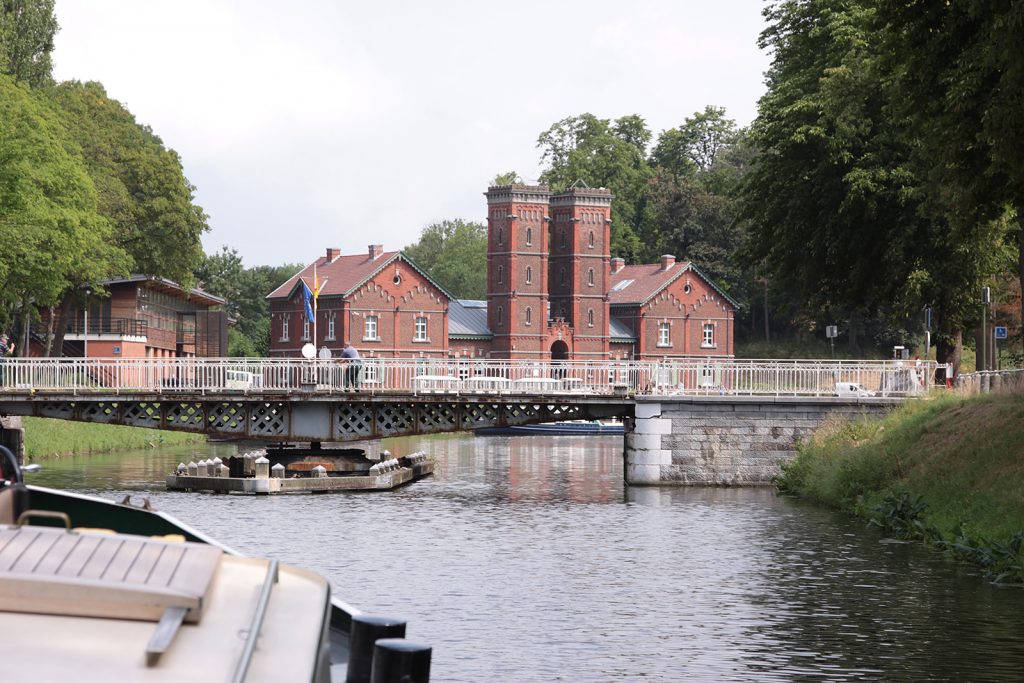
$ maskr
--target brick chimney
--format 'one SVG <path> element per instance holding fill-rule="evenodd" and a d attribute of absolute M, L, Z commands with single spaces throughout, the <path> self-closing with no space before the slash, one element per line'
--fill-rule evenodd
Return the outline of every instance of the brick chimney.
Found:
<path fill-rule="evenodd" d="M 675 256 L 673 255 L 666 254 L 661 256 L 661 270 L 666 271 L 674 265 L 675 261 Z"/>
<path fill-rule="evenodd" d="M 377 244 L 372 244 L 368 246 L 369 260 L 374 260 L 378 258 L 382 255 L 383 251 L 383 245 Z"/>
<path fill-rule="evenodd" d="M 340 257 L 340 248 L 326 248 L 326 257 L 329 262 L 333 261 L 339 257 Z"/>
<path fill-rule="evenodd" d="M 611 259 L 610 263 L 611 265 L 611 273 L 614 274 L 619 272 L 624 268 L 625 264 L 624 258 L 616 257 Z"/>

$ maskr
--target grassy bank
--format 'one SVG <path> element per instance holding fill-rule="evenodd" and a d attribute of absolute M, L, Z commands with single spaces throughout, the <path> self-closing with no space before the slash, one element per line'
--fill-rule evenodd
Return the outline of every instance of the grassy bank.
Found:
<path fill-rule="evenodd" d="M 1024 583 L 1024 396 L 988 395 L 965 398 L 952 395 L 906 404 L 883 420 L 830 425 L 823 428 L 785 469 L 778 482 L 782 490 L 860 515 L 900 536 L 923 541 L 983 567 L 991 577 L 1001 581 Z"/>
<path fill-rule="evenodd" d="M 33 461 L 63 455 L 84 454 L 146 448 L 159 446 L 201 442 L 205 441 L 205 436 L 201 435 L 124 426 L 77 422 L 55 419 L 24 417 L 24 421 L 26 458 Z"/>

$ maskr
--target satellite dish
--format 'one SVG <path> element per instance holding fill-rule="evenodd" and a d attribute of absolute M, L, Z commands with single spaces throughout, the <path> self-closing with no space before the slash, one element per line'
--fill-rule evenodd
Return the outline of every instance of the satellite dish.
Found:
<path fill-rule="evenodd" d="M 315 346 L 311 343 L 307 343 L 302 346 L 301 352 L 302 356 L 307 359 L 311 359 L 315 358 L 316 354 L 316 350 Z"/>
<path fill-rule="evenodd" d="M 327 346 L 322 346 L 318 353 L 318 357 L 322 360 L 327 360 L 331 358 L 333 353 L 331 351 Z"/>

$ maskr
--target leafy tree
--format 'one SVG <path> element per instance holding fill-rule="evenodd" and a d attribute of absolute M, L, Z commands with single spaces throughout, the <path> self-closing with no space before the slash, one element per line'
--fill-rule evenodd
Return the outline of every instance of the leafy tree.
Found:
<path fill-rule="evenodd" d="M 648 162 L 646 149 L 651 136 L 642 118 L 635 115 L 621 117 L 613 121 L 598 118 L 589 113 L 561 120 L 539 136 L 538 145 L 542 150 L 542 161 L 548 168 L 542 173 L 541 181 L 551 186 L 554 191 L 563 191 L 579 180 L 593 187 L 609 188 L 615 197 L 611 228 L 611 253 L 632 261 L 653 256 L 644 241 L 653 229 L 652 218 L 646 195 L 646 187 L 653 174 Z"/>
<path fill-rule="evenodd" d="M 41 309 L 56 306 L 70 289 L 101 280 L 122 271 L 127 264 L 125 254 L 112 243 L 110 224 L 97 210 L 96 192 L 83 164 L 78 148 L 60 123 L 60 114 L 39 95 L 15 83 L 10 77 L 0 75 L 0 245 L 0 311 L 9 318 L 11 310 L 19 311 L 22 328 L 22 344 L 27 338 L 28 326 Z"/>
<path fill-rule="evenodd" d="M 225 299 L 228 313 L 235 323 L 229 330 L 228 355 L 239 357 L 264 356 L 269 355 L 269 306 L 265 297 L 302 268 L 301 264 L 288 264 L 281 266 L 261 266 L 245 268 L 237 250 L 224 245 L 219 252 L 204 257 L 194 274 L 204 290 Z"/>
<path fill-rule="evenodd" d="M 708 105 L 703 112 L 696 112 L 693 117 L 688 117 L 680 127 L 663 132 L 652 153 L 652 163 L 671 170 L 677 175 L 688 175 L 694 166 L 701 171 L 708 172 L 715 166 L 721 152 L 737 142 L 740 132 L 734 121 L 725 117 L 725 108 Z"/>
<path fill-rule="evenodd" d="M 1024 286 L 1024 126 L 1021 121 L 1024 86 L 1024 15 L 1019 2 L 970 0 L 953 3 L 924 3 L 911 0 L 883 0 L 879 5 L 878 33 L 886 58 L 881 62 L 894 115 L 905 117 L 915 136 L 915 166 L 923 179 L 932 211 L 943 214 L 958 231 L 976 232 L 991 221 L 1010 220 L 1009 237 L 1014 248 L 1018 282 Z M 1020 300 L 1020 318 L 1024 322 L 1024 299 Z"/>
<path fill-rule="evenodd" d="M 990 240 L 999 241 L 1000 227 L 994 223 L 976 224 L 972 230 L 957 230 L 928 207 L 910 159 L 915 140 L 901 120 L 890 115 L 878 72 L 879 49 L 873 4 L 843 0 L 779 3 L 766 12 L 772 25 L 762 34 L 761 44 L 775 55 L 752 134 L 760 154 L 744 181 L 742 217 L 749 228 L 746 255 L 749 264 L 760 267 L 776 282 L 797 293 L 812 314 L 844 312 L 851 320 L 881 318 L 896 322 L 931 302 L 939 311 L 940 353 L 957 363 L 960 333 L 971 314 L 971 292 L 994 267 L 993 257 L 979 246 Z"/>
<path fill-rule="evenodd" d="M 495 176 L 495 178 L 490 182 L 491 186 L 501 186 L 522 183 L 522 180 L 518 174 L 514 171 L 508 171 L 510 172 L 501 173 Z"/>
<path fill-rule="evenodd" d="M 134 272 L 165 277 L 186 286 L 191 284 L 193 270 L 203 257 L 200 237 L 208 228 L 206 215 L 194 202 L 194 188 L 184 176 L 180 159 L 175 152 L 164 147 L 162 140 L 147 126 L 141 125 L 121 103 L 108 97 L 101 83 L 63 82 L 51 90 L 51 95 L 66 114 L 65 120 L 73 136 L 81 145 L 88 171 L 99 193 L 99 209 L 114 226 L 113 242 L 132 256 Z"/>
<path fill-rule="evenodd" d="M 51 55 L 54 45 L 54 37 L 59 28 L 54 12 L 54 0 L 0 0 L 0 73 L 5 73 L 17 80 L 36 88 L 49 84 L 52 80 L 52 64 Z"/>
<path fill-rule="evenodd" d="M 483 224 L 456 219 L 430 225 L 423 229 L 418 242 L 405 248 L 404 252 L 440 284 L 458 298 L 481 299 L 486 298 L 486 266 L 487 230 Z"/>

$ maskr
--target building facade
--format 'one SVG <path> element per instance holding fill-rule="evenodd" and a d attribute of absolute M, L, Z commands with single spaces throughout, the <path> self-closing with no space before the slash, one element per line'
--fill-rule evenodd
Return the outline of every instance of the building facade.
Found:
<path fill-rule="evenodd" d="M 665 254 L 659 264 L 629 266 L 610 256 L 611 191 L 578 184 L 562 193 L 553 194 L 547 186 L 511 185 L 487 189 L 487 289 L 485 301 L 456 300 L 401 252 L 384 252 L 380 245 L 370 245 L 367 255 L 343 256 L 333 248 L 269 295 L 271 314 L 271 356 L 298 356 L 306 343 L 337 353 L 348 339 L 368 357 L 483 357 L 505 359 L 567 360 L 646 359 L 674 356 L 732 356 L 735 302 L 694 265 Z M 303 281 L 310 290 L 320 284 L 314 323 L 305 312 Z"/>

